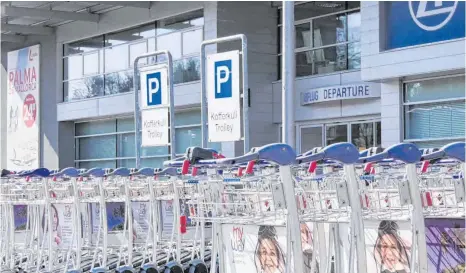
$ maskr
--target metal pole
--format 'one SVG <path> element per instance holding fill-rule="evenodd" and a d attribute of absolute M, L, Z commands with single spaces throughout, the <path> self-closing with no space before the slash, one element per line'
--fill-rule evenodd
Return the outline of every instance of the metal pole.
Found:
<path fill-rule="evenodd" d="M 237 40 L 241 40 L 242 53 L 242 74 L 243 82 L 242 86 L 243 92 L 243 126 L 244 148 L 244 153 L 249 152 L 249 103 L 248 70 L 247 43 L 247 37 L 243 34 L 234 35 L 205 41 L 201 44 L 201 119 L 202 125 L 201 129 L 202 141 L 202 147 L 206 148 L 208 143 L 207 114 L 207 103 L 206 78 L 205 67 L 206 69 L 205 58 L 206 58 L 205 49 L 207 45 L 234 41 Z"/>
<path fill-rule="evenodd" d="M 137 77 L 138 67 L 138 63 L 140 59 L 160 55 L 165 55 L 167 59 L 168 70 L 167 81 L 168 86 L 169 106 L 170 130 L 170 143 L 171 159 L 175 159 L 175 144 L 174 113 L 174 97 L 172 76 L 173 72 L 172 67 L 172 58 L 171 53 L 167 50 L 161 50 L 153 52 L 144 54 L 139 56 L 134 60 L 133 69 L 133 78 L 134 100 L 135 103 L 134 108 L 135 137 L 135 144 L 136 168 L 140 168 L 141 146 L 141 139 L 139 133 L 141 129 L 140 109 L 139 104 L 139 94 L 138 90 L 139 82 L 139 77 Z"/>
<path fill-rule="evenodd" d="M 283 124 L 282 129 L 283 142 L 295 149 L 295 139 L 294 116 L 294 100 L 295 64 L 295 56 L 294 52 L 295 46 L 294 11 L 294 1 L 283 1 L 283 23 L 282 46 L 282 120 Z"/>

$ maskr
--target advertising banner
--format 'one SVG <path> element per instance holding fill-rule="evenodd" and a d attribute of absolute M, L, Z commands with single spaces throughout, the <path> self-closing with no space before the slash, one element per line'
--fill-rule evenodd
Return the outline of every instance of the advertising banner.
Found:
<path fill-rule="evenodd" d="M 231 51 L 229 52 L 214 54 L 207 56 L 207 69 L 206 67 L 207 80 L 208 119 L 208 128 L 209 142 L 237 141 L 241 139 L 240 89 L 239 51 Z"/>
<path fill-rule="evenodd" d="M 39 105 L 40 99 L 39 95 L 40 83 L 40 46 L 36 45 L 7 53 L 8 55 L 8 84 L 7 107 L 7 118 L 8 122 L 7 135 L 7 169 L 12 170 L 19 170 L 30 169 L 39 167 L 39 134 L 40 130 L 39 117 L 40 110 Z"/>
<path fill-rule="evenodd" d="M 465 260 L 465 251 L 466 253 L 465 242 L 466 237 L 465 228 L 465 219 L 426 219 L 426 237 L 428 261 L 428 273 L 448 273 L 465 272 L 466 265 Z"/>
<path fill-rule="evenodd" d="M 240 225 L 226 224 L 222 226 L 223 239 L 225 246 L 225 272 L 228 273 L 284 273 L 286 268 L 286 228 L 281 226 L 270 226 Z"/>

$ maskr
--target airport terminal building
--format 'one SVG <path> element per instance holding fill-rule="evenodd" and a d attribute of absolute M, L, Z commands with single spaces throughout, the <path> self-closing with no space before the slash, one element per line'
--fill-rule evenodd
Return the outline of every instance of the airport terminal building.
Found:
<path fill-rule="evenodd" d="M 17 140 L 11 131 L 37 126 L 36 162 L 46 168 L 135 167 L 135 151 L 133 62 L 136 57 L 147 52 L 168 49 L 173 57 L 176 153 L 181 154 L 190 146 L 201 145 L 201 81 L 200 50 L 202 41 L 237 34 L 245 34 L 248 40 L 249 114 L 250 147 L 281 141 L 282 105 L 281 59 L 282 41 L 281 2 L 109 2 L 87 1 L 83 2 L 20 2 L 2 3 L 2 83 L 0 103 L 0 150 L 5 151 Z M 436 147 L 465 138 L 465 2 L 364 2 L 320 1 L 295 3 L 295 132 L 297 152 L 304 152 L 314 147 L 345 141 L 351 142 L 361 149 L 373 146 L 387 147 L 398 142 L 412 142 L 421 147 Z M 36 98 L 18 102 L 19 110 L 8 102 L 9 85 L 27 86 L 36 85 Z M 169 158 L 168 147 L 142 148 L 142 165 L 156 167 Z M 208 144 L 227 156 L 242 155 L 243 141 Z M 207 46 L 207 54 L 241 49 L 239 41 Z M 14 152 L 1 152 L 0 166 L 6 168 L 11 161 L 22 162 L 27 169 L 27 160 L 16 158 Z M 23 48 L 30 48 L 24 58 L 37 64 L 36 70 L 21 70 L 20 56 Z M 162 61 L 155 58 L 141 59 L 141 66 Z"/>

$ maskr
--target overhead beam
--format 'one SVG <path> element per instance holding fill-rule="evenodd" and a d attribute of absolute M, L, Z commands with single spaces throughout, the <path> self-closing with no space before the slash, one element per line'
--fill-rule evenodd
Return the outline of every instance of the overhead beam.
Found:
<path fill-rule="evenodd" d="M 32 17 L 33 18 L 57 19 L 64 20 L 80 21 L 97 22 L 99 21 L 99 14 L 93 14 L 85 12 L 74 12 L 58 11 L 43 9 L 26 8 L 22 7 L 6 6 L 2 6 L 2 16 Z"/>
<path fill-rule="evenodd" d="M 49 27 L 35 26 L 31 26 L 12 24 L 6 24 L 2 23 L 1 26 L 1 30 L 5 32 L 7 32 L 18 33 L 28 35 L 26 34 L 43 35 L 53 35 L 54 31 L 54 29 Z"/>
<path fill-rule="evenodd" d="M 24 43 L 26 39 L 26 37 L 25 36 L 15 35 L 5 34 L 1 34 L 1 42 L 19 43 Z"/>
<path fill-rule="evenodd" d="M 131 7 L 148 9 L 151 7 L 151 1 L 90 1 L 92 2 L 87 1 L 86 2 L 99 4 L 117 6 Z"/>

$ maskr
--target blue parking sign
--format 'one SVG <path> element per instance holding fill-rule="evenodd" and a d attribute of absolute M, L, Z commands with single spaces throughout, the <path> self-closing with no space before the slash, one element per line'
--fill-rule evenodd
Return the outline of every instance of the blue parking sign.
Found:
<path fill-rule="evenodd" d="M 146 75 L 146 90 L 147 94 L 146 99 L 147 106 L 153 106 L 160 105 L 162 102 L 162 93 L 161 76 L 161 72 L 153 72 L 155 73 L 150 73 Z"/>
<path fill-rule="evenodd" d="M 223 61 L 218 61 L 214 63 L 215 75 L 215 99 L 224 98 L 232 98 L 232 79 L 231 74 L 232 60 L 221 60 Z"/>

